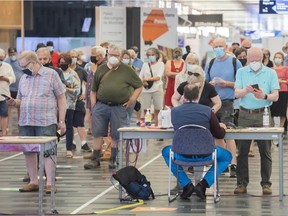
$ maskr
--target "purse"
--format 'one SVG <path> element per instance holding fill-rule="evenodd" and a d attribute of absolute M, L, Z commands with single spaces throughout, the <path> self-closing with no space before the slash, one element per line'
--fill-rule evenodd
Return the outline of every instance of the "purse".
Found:
<path fill-rule="evenodd" d="M 145 86 L 145 89 L 150 89 L 153 85 L 154 81 L 147 81 L 148 85 L 149 86 Z M 152 78 L 153 76 L 152 70 L 150 64 L 148 64 L 149 66 L 150 71 L 151 75 Z"/>
<path fill-rule="evenodd" d="M 138 101 L 136 101 L 134 108 L 134 110 L 138 112 L 141 108 L 141 103 Z"/>

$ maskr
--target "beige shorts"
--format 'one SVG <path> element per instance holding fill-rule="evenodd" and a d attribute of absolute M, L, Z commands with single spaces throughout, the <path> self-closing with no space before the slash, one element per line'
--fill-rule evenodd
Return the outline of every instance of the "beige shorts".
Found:
<path fill-rule="evenodd" d="M 150 93 L 146 93 L 146 92 L 141 94 L 141 98 L 142 108 L 146 110 L 146 109 L 150 109 L 152 104 L 154 105 L 154 109 L 157 110 L 161 110 L 163 108 L 164 94 L 162 89 L 155 92 Z"/>

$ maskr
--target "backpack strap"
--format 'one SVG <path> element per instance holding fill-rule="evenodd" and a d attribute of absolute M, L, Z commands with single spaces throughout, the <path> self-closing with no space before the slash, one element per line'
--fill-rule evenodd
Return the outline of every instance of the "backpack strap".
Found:
<path fill-rule="evenodd" d="M 236 77 L 237 68 L 236 67 L 236 63 L 237 59 L 234 57 L 233 56 L 232 62 L 234 70 L 234 77 Z M 210 72 L 213 64 L 216 58 L 213 58 L 209 63 L 208 71 L 207 72 L 210 78 Z"/>

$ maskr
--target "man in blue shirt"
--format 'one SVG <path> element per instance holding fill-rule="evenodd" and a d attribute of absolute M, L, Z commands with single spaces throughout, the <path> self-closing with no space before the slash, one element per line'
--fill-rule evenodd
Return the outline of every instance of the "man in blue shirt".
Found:
<path fill-rule="evenodd" d="M 232 115 L 234 110 L 233 103 L 235 98 L 234 91 L 234 86 L 236 71 L 243 66 L 239 60 L 233 60 L 232 56 L 228 55 L 226 51 L 227 47 L 226 41 L 222 38 L 216 38 L 213 42 L 213 49 L 215 53 L 216 57 L 209 62 L 205 67 L 206 79 L 210 84 L 214 85 L 217 92 L 221 99 L 222 105 L 220 109 L 216 114 L 220 122 L 227 124 L 233 122 Z M 215 140 L 216 144 L 223 147 L 228 149 L 231 153 L 233 157 L 232 162 L 231 160 L 230 175 L 232 177 L 236 177 L 236 144 L 234 140 L 226 140 L 226 144 L 223 139 L 221 140 Z M 211 65 L 212 60 L 213 64 Z"/>
<path fill-rule="evenodd" d="M 240 127 L 263 127 L 263 114 L 265 106 L 270 106 L 272 102 L 278 100 L 279 83 L 277 75 L 275 71 L 263 65 L 262 64 L 263 53 L 260 48 L 254 47 L 248 50 L 247 60 L 249 65 L 242 68 L 237 71 L 235 86 L 235 94 L 236 98 L 241 98 L 239 103 L 240 107 L 239 118 L 238 122 Z M 237 165 L 237 186 L 233 194 L 243 194 L 247 193 L 247 186 L 249 182 L 248 156 L 251 140 L 240 140 L 237 143 L 238 150 Z M 272 194 L 270 178 L 272 169 L 271 145 L 271 141 L 263 140 L 257 140 L 261 161 L 261 183 L 263 195 L 268 195 Z"/>
<path fill-rule="evenodd" d="M 139 51 L 137 46 L 132 46 L 130 49 L 134 50 L 136 54 L 136 58 L 134 58 L 132 65 L 133 66 L 136 68 L 136 72 L 139 74 L 141 70 L 143 65 L 143 61 L 139 58 L 138 59 L 138 55 Z"/>

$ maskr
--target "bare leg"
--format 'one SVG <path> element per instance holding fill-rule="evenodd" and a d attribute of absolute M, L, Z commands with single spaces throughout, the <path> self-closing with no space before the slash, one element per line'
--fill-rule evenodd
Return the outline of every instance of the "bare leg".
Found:
<path fill-rule="evenodd" d="M 8 121 L 8 117 L 1 117 L 1 124 L 2 132 L 2 136 L 6 136 L 7 134 Z"/>
<path fill-rule="evenodd" d="M 156 128 L 158 125 L 158 115 L 160 111 L 161 110 L 154 110 L 154 120 Z"/>
<path fill-rule="evenodd" d="M 224 140 L 225 139 L 215 139 L 215 145 L 219 146 L 225 149 L 226 149 L 226 144 Z"/>
<path fill-rule="evenodd" d="M 236 145 L 235 140 L 226 140 L 227 147 L 227 151 L 228 149 L 232 155 L 231 165 L 232 164 L 236 164 Z"/>
<path fill-rule="evenodd" d="M 37 153 L 25 153 L 25 158 L 26 166 L 30 179 L 30 184 L 38 184 L 38 171 L 37 167 L 38 167 L 37 157 Z"/>
<path fill-rule="evenodd" d="M 77 127 L 77 131 L 79 135 L 81 142 L 81 146 L 83 146 L 86 142 L 86 134 L 85 127 Z"/>
<path fill-rule="evenodd" d="M 57 159 L 55 155 L 51 155 L 50 157 L 44 158 L 44 160 L 45 168 L 47 185 L 51 185 L 52 183 L 52 172 L 55 172 L 53 166 L 54 168 Z"/>

